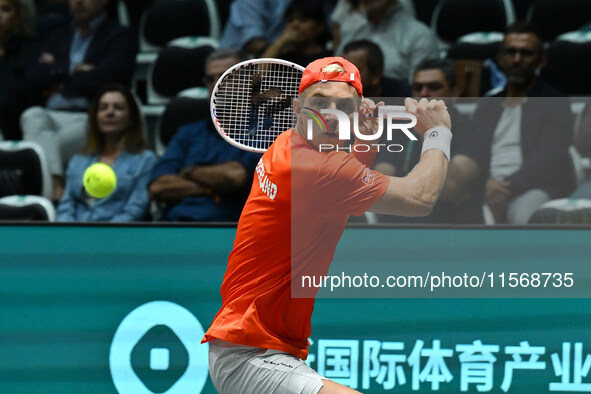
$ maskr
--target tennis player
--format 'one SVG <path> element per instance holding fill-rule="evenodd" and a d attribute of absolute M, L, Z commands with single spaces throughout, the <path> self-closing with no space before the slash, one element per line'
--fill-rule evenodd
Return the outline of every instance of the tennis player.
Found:
<path fill-rule="evenodd" d="M 230 255 L 221 290 L 223 304 L 202 342 L 210 342 L 209 365 L 211 378 L 219 393 L 253 394 L 274 393 L 314 394 L 353 393 L 357 391 L 327 379 L 306 365 L 314 297 L 298 298 L 292 296 L 292 276 L 327 272 L 336 247 L 350 214 L 359 215 L 367 210 L 384 214 L 417 216 L 429 214 L 439 195 L 446 175 L 451 137 L 449 115 L 442 101 L 405 99 L 406 110 L 417 117 L 416 131 L 424 135 L 423 150 L 420 162 L 406 178 L 389 177 L 370 169 L 375 153 L 354 154 L 341 151 L 319 152 L 319 144 L 340 144 L 335 122 L 326 115 L 328 129 L 322 130 L 316 128 L 311 139 L 307 139 L 307 118 L 303 110 L 314 98 L 325 98 L 334 105 L 344 99 L 361 98 L 363 94 L 358 68 L 339 56 L 317 60 L 309 64 L 302 75 L 299 90 L 299 99 L 294 101 L 294 109 L 298 119 L 296 127 L 281 134 L 260 160 L 250 194 L 239 221 L 233 249 Z M 365 121 L 377 106 L 365 99 L 358 111 Z"/>

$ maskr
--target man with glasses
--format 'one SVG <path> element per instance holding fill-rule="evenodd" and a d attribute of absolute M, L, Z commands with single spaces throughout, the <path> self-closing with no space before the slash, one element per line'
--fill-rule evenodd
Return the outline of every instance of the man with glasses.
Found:
<path fill-rule="evenodd" d="M 221 138 L 214 127 L 211 118 L 207 118 L 181 127 L 171 140 L 164 154 L 154 168 L 149 189 L 151 199 L 165 206 L 163 220 L 170 221 L 237 221 L 247 196 L 255 167 L 261 155 L 243 151 L 230 145 Z M 213 52 L 206 58 L 204 83 L 211 94 L 217 80 L 229 68 L 247 58 L 242 52 L 231 49 L 222 49 Z"/>
<path fill-rule="evenodd" d="M 526 224 L 532 213 L 547 200 L 568 195 L 574 185 L 574 177 L 568 150 L 572 140 L 573 122 L 568 100 L 539 79 L 540 71 L 546 62 L 543 43 L 534 25 L 517 21 L 506 29 L 505 36 L 497 57 L 497 62 L 507 78 L 507 83 L 503 91 L 496 95 L 497 99 L 484 99 L 477 108 L 472 120 L 465 129 L 471 131 L 466 142 L 452 158 L 442 200 L 470 209 L 473 217 L 482 219 L 482 204 L 489 208 L 496 223 Z"/>

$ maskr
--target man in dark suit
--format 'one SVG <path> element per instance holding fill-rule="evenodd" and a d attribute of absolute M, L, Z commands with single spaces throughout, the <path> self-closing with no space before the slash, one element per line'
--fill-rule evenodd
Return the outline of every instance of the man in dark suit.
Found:
<path fill-rule="evenodd" d="M 32 106 L 21 115 L 21 123 L 24 139 L 38 142 L 44 149 L 54 181 L 53 199 L 59 200 L 63 189 L 63 171 L 64 165 L 74 153 L 82 147 L 84 142 L 87 106 L 97 88 L 108 82 L 117 82 L 129 85 L 134 71 L 136 55 L 139 47 L 137 36 L 133 30 L 122 26 L 108 17 L 105 10 L 108 0 L 69 0 L 70 11 L 73 19 L 72 24 L 55 31 L 48 37 L 36 63 L 27 70 L 27 80 L 36 102 L 45 106 Z"/>
<path fill-rule="evenodd" d="M 572 141 L 573 119 L 568 100 L 555 90 L 538 79 L 539 72 L 546 62 L 542 42 L 533 25 L 517 22 L 507 28 L 497 60 L 507 79 L 506 88 L 494 98 L 482 100 L 466 130 L 470 135 L 451 160 L 442 200 L 462 206 L 474 216 L 482 218 L 483 204 L 490 209 L 496 223 L 526 224 L 530 216 L 542 204 L 550 199 L 568 195 L 574 186 L 574 176 L 568 149 Z"/>

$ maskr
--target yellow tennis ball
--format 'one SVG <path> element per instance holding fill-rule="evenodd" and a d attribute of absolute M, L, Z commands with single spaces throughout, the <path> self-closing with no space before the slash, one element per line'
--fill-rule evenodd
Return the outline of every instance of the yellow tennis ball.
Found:
<path fill-rule="evenodd" d="M 112 193 L 116 186 L 116 176 L 111 167 L 103 163 L 95 163 L 86 169 L 83 176 L 83 184 L 86 191 L 90 196 L 97 198 L 103 198 Z"/>

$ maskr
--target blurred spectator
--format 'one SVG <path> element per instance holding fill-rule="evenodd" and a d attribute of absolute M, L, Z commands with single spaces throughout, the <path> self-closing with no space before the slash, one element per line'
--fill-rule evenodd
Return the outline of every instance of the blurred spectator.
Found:
<path fill-rule="evenodd" d="M 566 196 L 571 192 L 574 184 L 574 177 L 568 149 L 572 141 L 573 124 L 569 101 L 552 88 L 539 80 L 538 75 L 546 60 L 541 39 L 534 26 L 523 22 L 517 22 L 507 28 L 504 40 L 498 55 L 497 62 L 507 77 L 507 86 L 496 96 L 504 99 L 482 101 L 466 128 L 471 136 L 452 158 L 442 199 L 471 209 L 474 220 L 482 220 L 482 204 L 487 203 L 497 223 L 526 224 L 532 213 L 542 204 L 550 199 Z"/>
<path fill-rule="evenodd" d="M 334 54 L 342 54 L 344 46 L 353 40 L 368 39 L 380 45 L 385 58 L 384 65 L 384 73 L 387 77 L 404 80 L 409 80 L 412 72 L 423 58 L 439 57 L 439 51 L 436 37 L 428 27 L 414 18 L 397 0 L 360 0 L 358 10 L 352 8 L 350 12 L 341 13 L 340 18 L 337 22 L 333 14 L 333 23 L 338 23 L 339 29 L 333 29 L 333 34 L 340 35 L 334 38 L 338 44 Z"/>
<path fill-rule="evenodd" d="M 345 32 L 341 32 L 341 21 L 346 17 L 354 16 L 355 13 L 359 18 L 359 22 L 363 24 L 363 17 L 361 14 L 363 9 L 360 3 L 360 0 L 337 0 L 330 18 L 331 23 L 332 41 L 332 48 L 334 49 L 339 47 L 341 35 L 348 36 L 350 33 L 346 31 L 347 28 L 355 28 L 355 24 L 350 23 L 345 27 Z M 404 11 L 408 12 L 412 17 L 416 17 L 413 0 L 398 0 L 398 4 L 402 5 Z"/>
<path fill-rule="evenodd" d="M 360 72 L 361 79 L 363 84 L 364 97 L 378 97 L 401 98 L 399 105 L 404 105 L 403 98 L 410 96 L 410 89 L 407 81 L 392 79 L 384 76 L 383 70 L 384 62 L 384 56 L 379 46 L 373 42 L 368 40 L 360 40 L 350 42 L 344 47 L 342 56 L 357 66 Z"/>
<path fill-rule="evenodd" d="M 591 158 L 591 100 L 588 100 L 584 109 L 578 126 L 574 136 L 574 146 L 583 158 Z M 577 188 L 574 193 L 569 197 L 573 198 L 582 198 L 591 199 L 591 178 Z"/>
<path fill-rule="evenodd" d="M 304 66 L 319 58 L 330 56 L 332 54 L 326 49 L 326 45 L 329 39 L 328 30 L 321 6 L 311 0 L 297 0 L 292 2 L 285 12 L 284 21 L 285 27 L 279 37 L 268 46 L 261 56 L 265 58 L 279 58 L 293 62 Z"/>
<path fill-rule="evenodd" d="M 165 205 L 163 220 L 170 221 L 236 221 L 239 217 L 248 193 L 255 167 L 261 155 L 240 150 L 227 143 L 218 133 L 212 123 L 210 118 L 181 127 L 172 139 L 153 171 L 151 183 L 149 187 L 150 197 L 155 201 Z M 223 49 L 211 53 L 205 61 L 205 78 L 206 86 L 210 92 L 219 78 L 228 68 L 246 59 L 243 53 L 233 50 Z"/>
<path fill-rule="evenodd" d="M 223 48 L 231 48 L 242 49 L 251 55 L 258 56 L 266 49 L 268 45 L 279 37 L 284 29 L 284 14 L 292 0 L 234 0 L 230 8 L 230 15 L 222 34 L 220 45 Z M 329 15 L 334 5 L 334 0 L 319 2 L 320 6 L 323 10 L 322 16 Z"/>
<path fill-rule="evenodd" d="M 451 98 L 458 97 L 459 93 L 454 65 L 452 60 L 447 59 L 424 59 L 417 67 L 414 73 L 411 86 L 413 97 L 438 98 Z"/>
<path fill-rule="evenodd" d="M 87 119 L 88 103 L 98 87 L 110 82 L 116 82 L 128 85 L 133 74 L 138 46 L 138 36 L 129 28 L 123 27 L 107 16 L 105 10 L 108 0 L 69 0 L 70 9 L 73 19 L 73 24 L 54 31 L 48 38 L 38 59 L 27 72 L 28 83 L 36 94 L 36 101 L 45 102 L 45 107 L 35 106 L 28 109 L 22 114 L 21 123 L 25 140 L 31 140 L 38 143 L 44 148 L 49 164 L 50 171 L 53 176 L 53 200 L 59 200 L 63 192 L 63 167 L 73 154 L 84 146 L 84 130 Z"/>
<path fill-rule="evenodd" d="M 37 13 L 36 20 L 36 27 L 38 35 L 43 40 L 48 37 L 53 30 L 66 26 L 67 24 L 71 22 L 71 16 L 68 7 L 68 0 L 35 0 L 35 5 Z"/>
<path fill-rule="evenodd" d="M 26 67 L 34 60 L 39 47 L 34 39 L 34 25 L 35 11 L 32 0 L 0 0 L 0 126 L 1 136 L 7 140 L 20 140 L 22 136 L 18 122 L 18 117 L 11 116 L 13 100 L 20 101 L 17 95 L 26 95 L 26 89 L 24 73 Z"/>
<path fill-rule="evenodd" d="M 283 16 L 291 0 L 275 0 L 271 1 L 263 0 L 234 0 L 231 5 L 229 18 L 224 28 L 220 42 L 221 48 L 232 48 L 243 49 L 248 53 L 257 56 L 266 48 L 269 42 L 277 38 L 283 29 Z"/>
<path fill-rule="evenodd" d="M 118 84 L 109 84 L 99 89 L 89 108 L 88 125 L 88 136 L 84 154 L 77 154 L 70 160 L 66 175 L 66 186 L 64 195 L 58 207 L 56 220 L 70 222 L 91 221 L 125 222 L 145 220 L 149 204 L 149 200 L 147 187 L 151 172 L 157 160 L 154 153 L 146 149 L 145 133 L 141 114 L 137 102 L 128 88 Z M 83 186 L 83 174 L 88 167 L 98 162 L 107 164 L 112 167 L 116 175 L 117 182 L 115 190 L 107 197 L 100 199 L 93 198 L 86 193 Z"/>
<path fill-rule="evenodd" d="M 358 23 L 363 23 L 364 21 L 361 10 L 360 0 L 338 0 L 331 15 L 332 50 L 335 50 L 340 47 L 341 37 L 350 35 L 348 31 L 342 32 L 341 23 L 345 18 L 357 18 Z M 350 20 L 348 24 L 344 28 L 354 29 L 356 25 Z"/>
<path fill-rule="evenodd" d="M 418 66 L 414 74 L 412 82 L 412 96 L 416 98 L 440 98 L 446 101 L 451 119 L 454 134 L 451 150 L 452 156 L 457 147 L 458 139 L 458 134 L 460 119 L 459 112 L 454 106 L 453 98 L 458 97 L 455 69 L 452 61 L 447 59 L 425 59 Z M 403 152 L 394 153 L 383 151 L 379 153 L 376 159 L 375 169 L 387 175 L 401 177 L 406 176 L 419 161 L 421 152 L 421 144 L 416 141 L 411 140 L 401 133 L 395 135 L 400 138 L 393 142 L 401 144 L 404 148 Z"/>
<path fill-rule="evenodd" d="M 453 61 L 448 59 L 440 59 L 425 59 L 418 65 L 413 77 L 411 86 L 412 90 L 412 96 L 416 98 L 439 98 L 445 100 L 452 122 L 453 138 L 451 148 L 452 155 L 466 139 L 462 125 L 464 121 L 454 104 L 459 92 L 456 82 L 456 73 Z M 414 141 L 401 134 L 397 134 L 397 139 L 392 142 L 397 143 L 404 147 L 403 151 L 395 153 L 381 150 L 376 159 L 375 169 L 387 175 L 401 177 L 406 176 L 419 161 L 421 153 L 420 137 L 415 134 L 419 141 Z M 453 223 L 461 220 L 461 213 L 451 204 L 439 201 L 429 216 L 418 218 L 400 217 L 396 216 L 380 215 L 379 221 L 388 222 L 421 223 Z"/>

